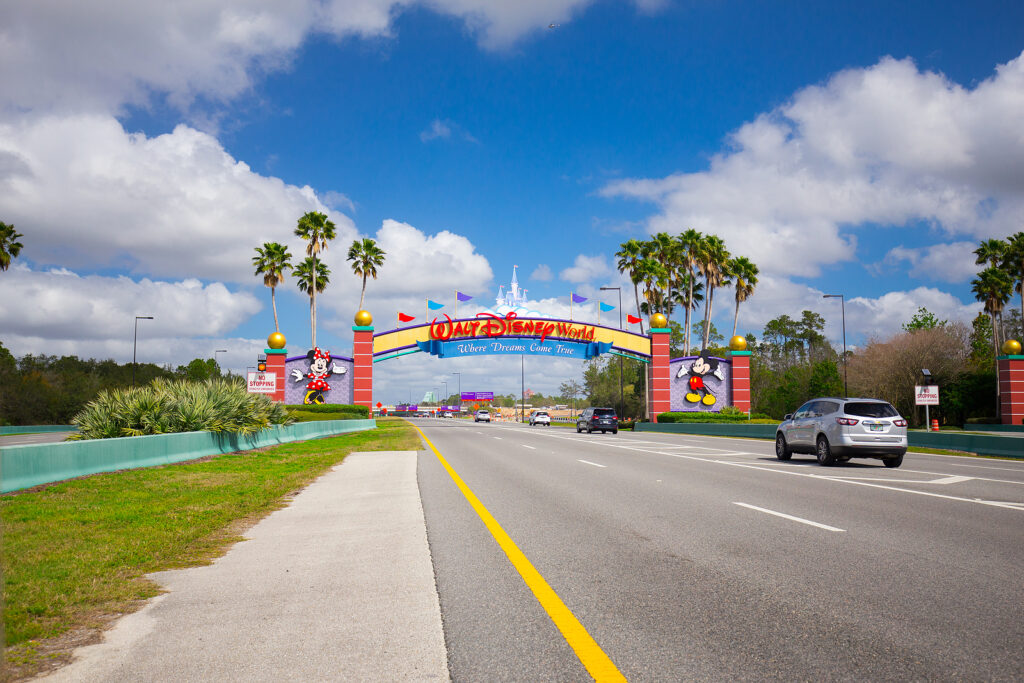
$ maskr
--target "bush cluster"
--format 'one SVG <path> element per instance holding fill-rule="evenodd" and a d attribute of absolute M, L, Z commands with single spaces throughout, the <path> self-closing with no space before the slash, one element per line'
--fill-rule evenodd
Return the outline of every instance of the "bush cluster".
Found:
<path fill-rule="evenodd" d="M 78 428 L 78 433 L 70 438 L 83 440 L 197 431 L 226 432 L 241 434 L 255 433 L 273 425 L 288 424 L 292 421 L 283 406 L 273 402 L 265 395 L 247 393 L 245 387 L 239 383 L 226 380 L 214 379 L 198 382 L 183 380 L 156 379 L 148 386 L 103 391 L 83 408 L 70 422 Z"/>
<path fill-rule="evenodd" d="M 723 411 L 722 413 L 708 412 L 669 412 L 658 414 L 658 423 L 680 423 L 684 422 L 705 423 L 748 423 L 756 421 L 769 421 L 773 423 L 778 422 L 766 414 L 752 413 L 749 419 L 745 413 L 737 411 L 738 414 L 733 414 Z"/>
<path fill-rule="evenodd" d="M 342 413 L 351 415 L 355 418 L 361 419 L 365 419 L 369 418 L 369 410 L 367 406 L 362 405 L 340 404 L 315 404 L 311 405 L 301 404 L 285 406 L 290 411 L 309 413 L 330 414 Z"/>

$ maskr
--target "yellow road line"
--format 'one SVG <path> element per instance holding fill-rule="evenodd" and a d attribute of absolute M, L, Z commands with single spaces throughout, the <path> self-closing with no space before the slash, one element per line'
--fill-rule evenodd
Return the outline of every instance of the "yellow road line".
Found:
<path fill-rule="evenodd" d="M 418 426 L 413 425 L 484 523 L 502 549 L 587 670 L 596 681 L 625 681 L 626 679 L 555 592 L 494 518 Z"/>

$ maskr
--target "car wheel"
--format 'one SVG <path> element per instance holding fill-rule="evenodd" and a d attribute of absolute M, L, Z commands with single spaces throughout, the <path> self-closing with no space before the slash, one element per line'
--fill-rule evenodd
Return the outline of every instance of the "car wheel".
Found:
<path fill-rule="evenodd" d="M 582 433 L 582 429 L 577 423 L 576 429 L 578 434 L 581 433 Z"/>
<path fill-rule="evenodd" d="M 900 467 L 903 461 L 904 456 L 902 455 L 896 457 L 883 459 L 884 465 L 888 468 L 896 468 Z"/>
<path fill-rule="evenodd" d="M 823 436 L 819 436 L 817 443 L 817 459 L 820 464 L 824 466 L 830 466 L 836 463 L 836 459 L 832 452 L 827 439 Z"/>
<path fill-rule="evenodd" d="M 587 432 L 588 434 L 592 434 L 593 433 L 593 429 L 592 428 L 588 426 L 587 428 Z"/>
<path fill-rule="evenodd" d="M 611 432 L 613 435 L 618 433 L 616 432 L 619 430 L 612 430 L 612 432 Z"/>
<path fill-rule="evenodd" d="M 784 436 L 782 433 L 778 433 L 776 439 L 776 444 L 775 448 L 776 452 L 776 457 L 781 461 L 786 461 L 791 460 L 792 452 L 788 445 Z"/>

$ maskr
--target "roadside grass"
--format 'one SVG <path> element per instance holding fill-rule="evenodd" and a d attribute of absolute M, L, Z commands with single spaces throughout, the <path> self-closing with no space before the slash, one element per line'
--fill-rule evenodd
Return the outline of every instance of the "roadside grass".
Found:
<path fill-rule="evenodd" d="M 417 433 L 403 419 L 378 419 L 378 429 L 224 455 L 179 464 L 101 474 L 0 496 L 0 514 L 3 520 L 3 555 L 5 659 L 4 681 L 31 676 L 67 658 L 70 647 L 97 640 L 100 631 L 117 616 L 138 609 L 143 601 L 160 593 L 158 586 L 144 576 L 150 572 L 208 564 L 241 538 L 244 530 L 269 513 L 284 506 L 290 497 L 353 451 L 417 450 L 423 447 Z"/>

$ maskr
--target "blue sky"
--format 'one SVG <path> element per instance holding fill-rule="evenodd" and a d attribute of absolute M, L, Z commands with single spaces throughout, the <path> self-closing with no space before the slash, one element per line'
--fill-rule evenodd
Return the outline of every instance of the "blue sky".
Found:
<path fill-rule="evenodd" d="M 599 286 L 625 284 L 612 266 L 622 240 L 693 227 L 723 236 L 730 250 L 759 264 L 763 281 L 740 315 L 740 331 L 759 335 L 765 320 L 811 308 L 826 316 L 830 337 L 840 339 L 838 310 L 821 293 L 846 293 L 848 336 L 853 344 L 893 334 L 922 305 L 949 319 L 969 321 L 979 307 L 969 293 L 975 243 L 1024 229 L 1024 57 L 1024 8 L 1017 2 L 937 3 L 706 2 L 557 0 L 513 3 L 445 0 L 399 5 L 386 0 L 296 3 L 286 9 L 258 0 L 210 6 L 141 6 L 127 1 L 50 7 L 19 1 L 0 8 L 0 169 L 0 218 L 25 234 L 23 256 L 0 279 L 0 340 L 16 354 L 47 353 L 130 359 L 133 315 L 157 315 L 140 326 L 140 359 L 177 364 L 224 347 L 223 365 L 244 371 L 273 327 L 268 292 L 250 272 L 252 249 L 267 239 L 301 245 L 290 233 L 304 210 L 327 210 L 340 230 L 326 257 L 334 276 L 320 306 L 319 343 L 346 352 L 359 284 L 343 260 L 347 244 L 357 236 L 375 237 L 390 257 L 366 295 L 378 329 L 389 328 L 398 309 L 422 318 L 424 297 L 450 302 L 454 288 L 478 296 L 472 304 L 489 305 L 515 264 L 534 308 L 564 317 L 570 290 L 594 297 Z M 377 394 L 387 401 L 461 371 L 483 390 L 517 390 L 517 368 L 426 359 L 380 370 Z M 309 344 L 308 303 L 288 280 L 278 291 L 279 313 L 292 350 Z M 549 392 L 580 369 L 566 364 L 535 378 L 533 388 Z M 732 329 L 731 290 L 723 290 L 714 309 L 717 326 Z"/>

